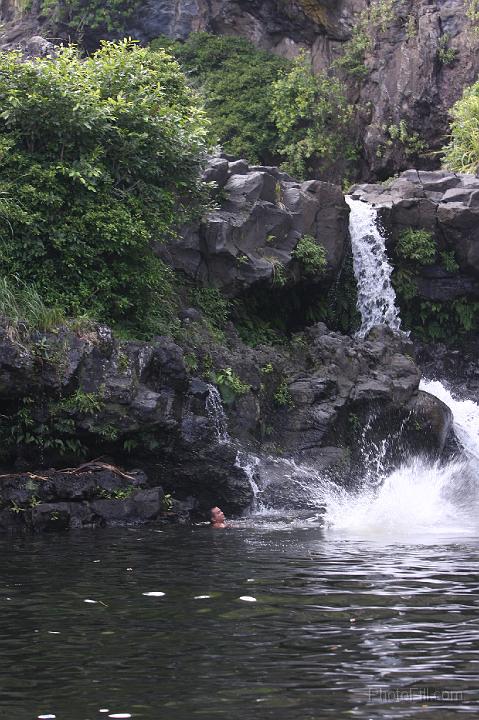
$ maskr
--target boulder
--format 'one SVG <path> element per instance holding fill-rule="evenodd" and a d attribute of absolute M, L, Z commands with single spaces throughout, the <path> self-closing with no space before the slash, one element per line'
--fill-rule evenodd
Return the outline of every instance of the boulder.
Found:
<path fill-rule="evenodd" d="M 262 285 L 269 287 L 274 283 L 276 265 L 281 264 L 286 271 L 296 265 L 293 252 L 302 236 L 309 235 L 325 248 L 328 262 L 329 280 L 321 280 L 330 284 L 339 271 L 344 259 L 348 241 L 348 208 L 339 188 L 331 184 L 317 181 L 298 183 L 276 169 L 262 166 L 250 167 L 242 160 L 229 162 L 226 181 L 224 159 L 211 159 L 204 176 L 210 179 L 215 177 L 225 198 L 220 208 L 211 213 L 196 227 L 185 227 L 180 238 L 156 247 L 157 253 L 176 270 L 181 271 L 188 279 L 218 287 L 230 298 L 244 294 L 252 287 Z M 290 285 L 301 280 L 301 276 L 294 272 L 290 274 Z M 222 175 L 217 174 L 220 166 Z"/>

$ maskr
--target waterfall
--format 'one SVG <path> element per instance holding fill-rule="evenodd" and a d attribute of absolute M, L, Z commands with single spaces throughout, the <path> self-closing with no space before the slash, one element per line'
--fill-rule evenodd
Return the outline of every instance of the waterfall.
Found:
<path fill-rule="evenodd" d="M 354 271 L 358 288 L 358 310 L 361 316 L 362 323 L 358 335 L 363 338 L 374 325 L 386 325 L 395 330 L 400 330 L 400 321 L 399 312 L 396 306 L 396 297 L 391 282 L 392 268 L 388 260 L 385 247 L 385 240 L 381 232 L 378 221 L 377 212 L 370 204 L 347 197 L 345 198 L 350 208 L 350 231 L 352 247 Z"/>
<path fill-rule="evenodd" d="M 367 471 L 357 478 L 355 489 L 343 487 L 324 471 L 284 458 L 238 456 L 237 462 L 247 471 L 255 494 L 255 501 L 252 510 L 256 524 L 267 518 L 291 519 L 291 513 L 322 525 L 326 532 L 373 538 L 394 537 L 423 540 L 425 536 L 435 538 L 443 534 L 458 536 L 477 534 L 479 521 L 479 405 L 470 400 L 459 400 L 439 381 L 422 380 L 420 389 L 438 398 L 451 409 L 454 420 L 454 431 L 463 452 L 458 459 L 433 462 L 421 457 L 405 457 L 402 465 L 391 472 L 384 461 L 389 445 L 399 438 L 390 435 L 375 445 L 368 437 L 368 425 L 364 429 L 360 444 Z M 386 325 L 395 330 L 400 330 L 400 318 L 391 281 L 392 268 L 388 260 L 375 209 L 366 203 L 347 198 L 351 210 L 350 227 L 355 273 L 358 286 L 358 307 L 363 321 L 358 336 L 363 338 L 374 325 Z"/>
<path fill-rule="evenodd" d="M 227 428 L 227 419 L 222 405 L 220 393 L 214 385 L 208 383 L 208 394 L 206 400 L 206 409 L 207 415 L 212 422 L 215 432 L 217 440 L 220 444 L 228 443 L 230 439 Z"/>

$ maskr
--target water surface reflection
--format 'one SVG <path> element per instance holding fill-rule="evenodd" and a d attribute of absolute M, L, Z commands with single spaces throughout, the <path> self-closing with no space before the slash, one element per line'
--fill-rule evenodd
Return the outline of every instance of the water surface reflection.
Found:
<path fill-rule="evenodd" d="M 277 520 L 220 531 L 208 527 L 99 531 L 1 540 L 3 560 L 0 624 L 0 718 L 19 720 L 54 715 L 60 720 L 83 720 L 121 715 L 151 720 L 200 718 L 302 720 L 325 718 L 393 718 L 426 716 L 435 720 L 478 713 L 479 643 L 478 591 L 479 569 L 478 540 L 462 536 L 392 545 L 323 533 L 315 522 L 292 523 Z M 414 702 L 398 702 L 386 692 L 410 691 Z M 454 693 L 440 700 L 433 696 L 443 691 Z"/>

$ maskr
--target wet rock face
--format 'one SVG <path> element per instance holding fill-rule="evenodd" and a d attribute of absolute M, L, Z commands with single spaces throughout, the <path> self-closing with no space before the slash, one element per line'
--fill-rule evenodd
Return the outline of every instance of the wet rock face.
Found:
<path fill-rule="evenodd" d="M 294 251 L 300 239 L 307 234 L 325 248 L 328 265 L 327 277 L 321 281 L 327 285 L 336 277 L 344 259 L 348 241 L 348 222 L 349 210 L 339 187 L 326 182 L 314 181 L 299 183 L 274 167 L 250 166 L 243 160 L 229 162 L 224 158 L 212 158 L 203 178 L 208 182 L 215 182 L 222 199 L 220 209 L 212 213 L 198 226 L 184 228 L 181 238 L 167 245 L 157 245 L 157 253 L 175 269 L 185 274 L 189 280 L 218 287 L 229 297 L 241 295 L 254 286 L 270 287 L 274 282 L 276 269 L 279 263 L 292 277 L 291 285 L 302 280 L 299 264 L 294 258 Z"/>
<path fill-rule="evenodd" d="M 66 331 L 31 339 L 24 345 L 6 331 L 0 339 L 0 401 L 2 405 L 2 464 L 6 471 L 46 467 L 63 467 L 73 464 L 78 457 L 87 459 L 107 454 L 121 463 L 146 469 L 153 485 L 174 486 L 178 496 L 185 497 L 193 492 L 206 508 L 213 499 L 215 504 L 222 502 L 229 512 L 239 511 L 251 502 L 252 492 L 246 473 L 235 466 L 236 452 L 231 447 L 218 454 L 214 425 L 207 416 L 205 392 L 199 392 L 200 381 L 189 377 L 184 364 L 183 351 L 169 338 L 160 338 L 151 343 L 130 342 L 118 343 L 106 328 L 99 327 L 81 337 Z M 58 491 L 63 476 L 57 474 L 48 501 L 69 501 L 92 500 L 92 487 L 89 479 L 71 475 Z M 38 358 L 37 341 L 42 342 L 42 357 Z"/>
<path fill-rule="evenodd" d="M 419 296 L 427 300 L 448 301 L 462 296 L 477 300 L 479 294 L 479 177 L 467 174 L 457 174 L 441 171 L 434 172 L 407 170 L 387 186 L 370 184 L 358 185 L 352 189 L 352 196 L 377 206 L 382 222 L 389 234 L 388 246 L 393 252 L 401 232 L 409 228 L 427 230 L 434 234 L 439 252 L 452 250 L 460 272 L 449 272 L 443 265 L 435 264 L 421 268 L 420 276 L 417 282 Z"/>
<path fill-rule="evenodd" d="M 150 342 L 118 342 L 104 326 L 80 336 L 65 330 L 19 343 L 8 332 L 0 340 L 0 377 L 12 379 L 0 385 L 2 408 L 2 479 L 0 495 L 0 526 L 9 529 L 19 527 L 42 530 L 168 521 L 167 492 L 202 513 L 217 504 L 229 515 L 243 511 L 254 499 L 247 463 L 240 459 L 248 450 L 259 456 L 284 457 L 310 463 L 343 479 L 358 469 L 365 429 L 371 442 L 393 435 L 433 456 L 440 452 L 448 432 L 448 420 L 440 408 L 418 402 L 419 372 L 410 354 L 411 343 L 383 328 L 374 328 L 364 341 L 332 332 L 321 323 L 306 330 L 291 347 L 245 347 L 230 327 L 228 345 L 206 344 L 198 349 L 199 361 L 204 353 L 216 369 L 229 368 L 245 383 L 248 391 L 225 405 L 230 439 L 219 437 L 217 422 L 207 402 L 210 390 L 203 379 L 185 370 L 184 349 L 166 337 Z M 391 446 L 389 455 L 392 463 L 404 445 Z M 100 457 L 113 459 L 109 461 L 78 463 Z M 41 362 L 35 354 L 40 341 L 42 350 Z M 173 507 L 174 518 L 183 509 Z M 428 433 L 415 430 L 428 426 Z"/>
<path fill-rule="evenodd" d="M 384 459 L 392 464 L 400 459 L 405 450 L 413 447 L 434 457 L 441 453 L 451 429 L 451 415 L 448 408 L 431 400 L 428 405 L 418 392 L 420 373 L 412 357 L 413 345 L 407 338 L 396 334 L 384 327 L 373 328 L 363 341 L 327 331 L 324 325 L 319 324 L 308 330 L 309 341 L 308 350 L 310 362 L 317 370 L 295 380 L 289 386 L 293 404 L 287 417 L 278 417 L 277 430 L 279 444 L 298 460 L 321 462 L 332 471 L 352 461 L 356 472 L 366 445 L 379 444 L 387 438 L 388 446 Z M 348 448 L 349 459 L 331 451 L 338 445 Z M 416 430 L 429 427 L 429 435 Z"/>

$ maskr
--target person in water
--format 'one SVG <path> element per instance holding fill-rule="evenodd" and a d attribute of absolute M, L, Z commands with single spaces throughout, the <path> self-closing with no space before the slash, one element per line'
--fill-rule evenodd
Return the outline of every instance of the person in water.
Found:
<path fill-rule="evenodd" d="M 211 523 L 212 527 L 217 528 L 226 528 L 225 516 L 223 512 L 220 508 L 216 506 L 211 509 L 210 514 Z"/>

